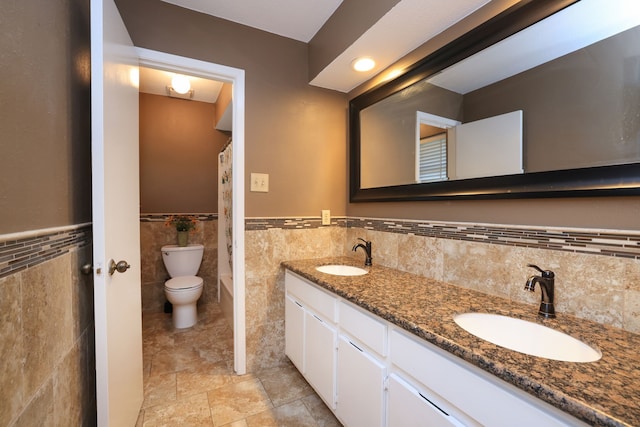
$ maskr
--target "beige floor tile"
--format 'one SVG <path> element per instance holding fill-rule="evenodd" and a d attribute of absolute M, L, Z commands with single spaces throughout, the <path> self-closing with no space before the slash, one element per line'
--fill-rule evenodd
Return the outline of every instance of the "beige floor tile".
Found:
<path fill-rule="evenodd" d="M 247 427 L 317 427 L 318 425 L 304 404 L 300 400 L 261 412 L 246 419 Z"/>
<path fill-rule="evenodd" d="M 228 338 L 218 338 L 210 340 L 206 340 L 198 346 L 199 355 L 204 359 L 211 362 L 215 362 L 227 360 L 233 360 L 233 337 Z"/>
<path fill-rule="evenodd" d="M 164 426 L 171 427 L 178 426 L 201 427 L 213 427 L 214 425 L 211 417 L 206 394 L 202 393 L 188 398 L 171 403 L 158 405 L 145 409 L 143 427 L 159 427 Z"/>
<path fill-rule="evenodd" d="M 296 368 L 289 364 L 288 366 L 274 368 L 262 371 L 258 375 L 266 391 L 274 406 L 278 407 L 284 404 L 305 397 L 314 392 Z"/>
<path fill-rule="evenodd" d="M 342 425 L 320 398 L 317 394 L 314 393 L 303 398 L 302 401 L 308 409 L 317 423 L 319 427 L 341 427 Z"/>
<path fill-rule="evenodd" d="M 204 362 L 197 366 L 177 372 L 177 395 L 179 399 L 191 395 L 215 390 L 231 382 L 231 374 L 225 361 L 216 363 Z"/>
<path fill-rule="evenodd" d="M 230 384 L 208 393 L 209 402 L 213 419 L 216 425 L 222 425 L 245 418 L 263 411 L 272 407 L 271 402 L 259 379 L 251 380 Z"/>
<path fill-rule="evenodd" d="M 176 372 L 196 366 L 203 361 L 198 351 L 192 348 L 183 348 L 177 346 L 170 350 L 161 350 L 154 355 L 151 360 L 151 370 L 150 374 L 153 375 L 172 372 Z"/>
<path fill-rule="evenodd" d="M 176 373 L 165 373 L 159 374 L 150 375 L 144 386 L 144 395 L 143 408 L 159 404 L 161 403 L 175 401 L 177 397 L 176 392 Z"/>
<path fill-rule="evenodd" d="M 208 304 L 198 307 L 199 322 L 192 328 L 177 330 L 173 328 L 170 314 L 160 313 L 143 313 L 143 323 L 145 400 L 136 426 L 210 426 L 223 427 L 314 426 L 337 427 L 341 425 L 292 365 L 274 368 L 239 376 L 233 372 L 233 334 L 217 304 Z"/>

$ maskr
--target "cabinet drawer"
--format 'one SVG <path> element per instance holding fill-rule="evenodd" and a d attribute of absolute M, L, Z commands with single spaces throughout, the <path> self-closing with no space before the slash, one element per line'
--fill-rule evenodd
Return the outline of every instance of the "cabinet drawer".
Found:
<path fill-rule="evenodd" d="M 385 357 L 387 353 L 386 336 L 387 338 L 387 328 L 386 324 L 377 319 L 372 315 L 368 314 L 348 303 L 341 301 L 339 303 L 339 322 L 341 329 L 347 332 L 358 341 L 367 346 L 372 350 Z"/>
<path fill-rule="evenodd" d="M 489 374 L 484 374 L 472 366 L 466 367 L 464 361 L 454 361 L 454 356 L 445 355 L 444 351 L 439 351 L 429 343 L 422 344 L 394 330 L 391 334 L 390 357 L 393 365 L 410 375 L 418 382 L 432 390 L 482 424 L 489 426 L 517 426 L 524 427 L 585 425 L 578 420 L 541 401 L 531 397 L 498 379 L 488 380 Z"/>
<path fill-rule="evenodd" d="M 394 374 L 389 376 L 388 387 L 388 426 L 392 427 L 396 426 L 409 427 L 435 426 L 448 427 L 465 427 L 465 424 L 450 414 L 448 408 L 441 408 L 428 397 Z"/>
<path fill-rule="evenodd" d="M 318 288 L 314 285 L 287 270 L 285 274 L 285 284 L 287 292 L 299 299 L 307 308 L 334 323 L 337 321 L 337 310 L 336 308 L 337 298 L 329 293 Z"/>

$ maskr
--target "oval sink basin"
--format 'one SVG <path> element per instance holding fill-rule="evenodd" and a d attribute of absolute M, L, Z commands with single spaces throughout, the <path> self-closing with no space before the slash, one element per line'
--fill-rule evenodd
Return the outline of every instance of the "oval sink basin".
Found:
<path fill-rule="evenodd" d="M 571 336 L 539 324 L 511 317 L 487 313 L 462 313 L 454 316 L 454 321 L 465 330 L 478 337 L 497 345 L 526 354 L 549 359 L 570 362 L 591 362 L 599 360 L 602 356 L 601 352 Z"/>
<path fill-rule="evenodd" d="M 368 273 L 368 271 L 362 268 L 346 265 L 324 265 L 316 267 L 316 271 L 317 270 L 323 273 L 341 276 L 358 276 L 363 275 Z"/>

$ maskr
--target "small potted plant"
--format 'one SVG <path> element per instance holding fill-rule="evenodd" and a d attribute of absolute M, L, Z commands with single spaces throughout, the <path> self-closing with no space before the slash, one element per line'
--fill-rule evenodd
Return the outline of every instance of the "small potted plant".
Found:
<path fill-rule="evenodd" d="M 189 232 L 195 229 L 197 224 L 197 220 L 194 216 L 188 215 L 170 215 L 164 224 L 168 227 L 172 226 L 176 228 L 178 239 L 178 246 L 188 246 L 188 240 Z"/>

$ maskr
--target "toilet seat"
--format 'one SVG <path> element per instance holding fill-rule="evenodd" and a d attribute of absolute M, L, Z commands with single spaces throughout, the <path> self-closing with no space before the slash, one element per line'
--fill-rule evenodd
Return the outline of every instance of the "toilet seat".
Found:
<path fill-rule="evenodd" d="M 166 291 L 172 292 L 176 292 L 193 290 L 203 286 L 203 278 L 196 276 L 181 276 L 179 277 L 173 278 L 165 282 L 164 287 Z"/>

